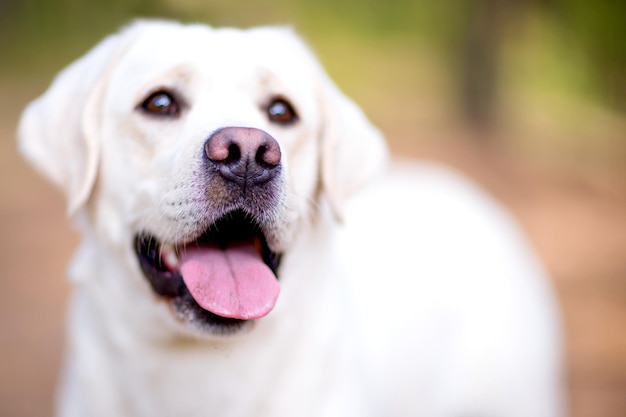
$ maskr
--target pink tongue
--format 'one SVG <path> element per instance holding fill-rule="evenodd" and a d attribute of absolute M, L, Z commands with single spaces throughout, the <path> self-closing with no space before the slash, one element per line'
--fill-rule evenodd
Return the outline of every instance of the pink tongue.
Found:
<path fill-rule="evenodd" d="M 184 281 L 195 301 L 203 308 L 219 316 L 238 319 L 256 319 L 267 315 L 274 307 L 280 290 L 279 285 L 272 271 L 263 261 L 252 243 L 239 243 L 223 249 L 213 245 L 209 246 L 188 247 L 181 254 L 181 262 L 180 271 Z"/>

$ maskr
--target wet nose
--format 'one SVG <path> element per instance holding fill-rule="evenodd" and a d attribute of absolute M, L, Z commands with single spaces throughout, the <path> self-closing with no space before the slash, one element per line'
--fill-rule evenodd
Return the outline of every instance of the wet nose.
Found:
<path fill-rule="evenodd" d="M 213 133 L 205 143 L 205 153 L 212 165 L 223 178 L 244 187 L 248 185 L 259 185 L 269 181 L 278 173 L 281 160 L 281 152 L 279 144 L 272 136 L 260 129 L 240 127 L 225 127 Z"/>

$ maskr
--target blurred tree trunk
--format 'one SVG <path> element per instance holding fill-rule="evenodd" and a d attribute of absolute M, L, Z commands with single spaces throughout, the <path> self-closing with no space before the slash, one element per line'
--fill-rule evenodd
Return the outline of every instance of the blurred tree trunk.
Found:
<path fill-rule="evenodd" d="M 496 121 L 496 111 L 498 96 L 500 51 L 507 29 L 513 18 L 521 18 L 520 14 L 515 12 L 529 0 L 469 0 L 460 34 L 462 38 L 459 44 L 460 72 L 460 102 L 462 115 L 471 127 L 481 132 L 487 132 L 492 129 Z"/>
<path fill-rule="evenodd" d="M 469 2 L 469 6 L 466 16 L 466 27 L 461 32 L 464 37 L 461 42 L 460 85 L 460 92 L 461 108 L 463 115 L 471 125 L 481 130 L 492 126 L 497 83 L 497 58 L 500 39 L 499 27 L 495 9 L 500 2 L 496 0 L 474 0 Z"/>

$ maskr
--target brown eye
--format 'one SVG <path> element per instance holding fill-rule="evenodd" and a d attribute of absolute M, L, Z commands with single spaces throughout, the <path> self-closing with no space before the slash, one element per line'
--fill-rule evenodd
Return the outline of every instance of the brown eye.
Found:
<path fill-rule="evenodd" d="M 270 121 L 280 124 L 289 124 L 293 123 L 298 120 L 298 116 L 290 103 L 286 100 L 281 98 L 277 98 L 272 101 L 267 108 L 268 117 Z"/>
<path fill-rule="evenodd" d="M 147 97 L 147 98 L 141 105 L 143 110 L 150 114 L 158 116 L 178 116 L 180 112 L 180 107 L 173 95 L 165 91 L 158 91 Z"/>

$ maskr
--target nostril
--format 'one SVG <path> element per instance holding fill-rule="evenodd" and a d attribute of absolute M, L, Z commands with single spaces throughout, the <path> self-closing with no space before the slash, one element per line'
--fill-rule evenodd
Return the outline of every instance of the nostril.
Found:
<path fill-rule="evenodd" d="M 280 154 L 277 155 L 275 150 L 271 149 L 267 146 L 263 145 L 258 148 L 255 158 L 256 163 L 260 165 L 265 167 L 270 168 L 277 166 L 280 162 Z"/>
<path fill-rule="evenodd" d="M 278 166 L 280 162 L 281 158 L 281 153 L 280 148 L 275 140 L 273 138 L 265 144 L 261 145 L 258 149 L 256 153 L 255 160 L 259 165 L 271 168 Z"/>
<path fill-rule="evenodd" d="M 258 148 L 255 158 L 255 160 L 259 165 L 263 166 L 268 165 L 268 164 L 265 160 L 266 146 L 262 146 Z"/>
<path fill-rule="evenodd" d="M 240 160 L 241 156 L 241 152 L 240 148 L 237 144 L 233 143 L 228 146 L 228 154 L 226 158 L 224 158 L 223 162 L 228 163 L 236 162 Z"/>
<path fill-rule="evenodd" d="M 227 164 L 239 161 L 241 158 L 241 150 L 239 145 L 236 140 L 226 135 L 216 135 L 216 136 L 207 141 L 205 145 L 205 155 L 212 161 Z"/>

